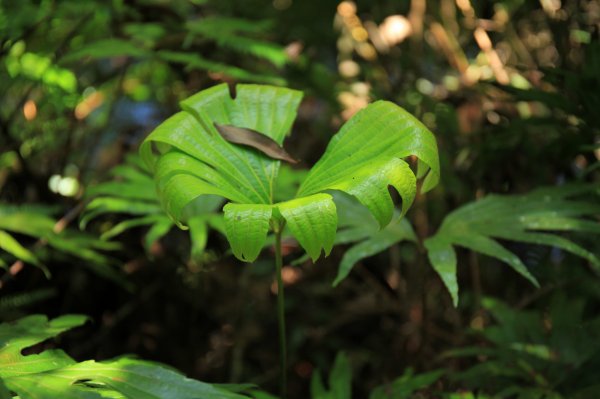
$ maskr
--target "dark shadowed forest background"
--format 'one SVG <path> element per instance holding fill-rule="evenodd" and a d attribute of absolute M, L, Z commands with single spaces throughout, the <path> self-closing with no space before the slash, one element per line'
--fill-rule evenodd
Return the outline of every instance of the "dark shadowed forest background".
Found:
<path fill-rule="evenodd" d="M 149 168 L 137 154 L 141 142 L 159 123 L 180 110 L 179 101 L 220 83 L 250 83 L 288 87 L 305 93 L 285 146 L 299 164 L 282 166 L 276 200 L 290 198 L 340 127 L 370 102 L 386 99 L 404 108 L 432 131 L 438 144 L 441 178 L 434 190 L 418 194 L 406 216 L 381 230 L 366 209 L 347 196 L 336 197 L 339 225 L 332 254 L 313 263 L 293 237 L 283 237 L 283 277 L 286 293 L 289 399 L 410 398 L 600 398 L 600 162 L 600 0 L 375 0 L 371 1 L 231 0 L 63 0 L 0 0 L 0 322 L 12 322 L 37 313 L 52 318 L 75 313 L 89 316 L 89 322 L 48 342 L 54 333 L 29 342 L 20 356 L 61 348 L 75 361 L 112 359 L 126 354 L 168 365 L 194 379 L 225 385 L 224 389 L 260 399 L 278 395 L 279 361 L 273 240 L 269 241 L 255 263 L 242 263 L 234 257 L 224 232 L 221 199 L 202 204 L 186 230 L 179 229 L 162 209 Z M 34 378 L 30 394 L 14 376 L 0 372 L 0 397 L 44 398 Z M 8 355 L 8 342 L 36 335 L 36 328 L 15 335 L 7 323 L 0 328 L 0 367 L 22 367 Z M 106 391 L 106 398 L 189 398 L 175 395 L 149 396 L 122 391 L 122 396 Z M 97 386 L 80 377 L 72 379 L 86 396 Z"/>

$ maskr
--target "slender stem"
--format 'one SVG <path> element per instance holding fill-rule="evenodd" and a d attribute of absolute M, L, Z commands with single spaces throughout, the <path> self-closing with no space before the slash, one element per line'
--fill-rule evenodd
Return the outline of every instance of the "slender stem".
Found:
<path fill-rule="evenodd" d="M 282 249 L 281 242 L 282 228 L 275 229 L 275 247 L 276 267 L 277 285 L 278 289 L 277 300 L 278 322 L 280 362 L 280 395 L 281 399 L 286 399 L 286 394 L 287 378 L 286 374 L 287 366 L 286 338 L 285 321 L 285 311 L 284 288 L 282 277 Z"/>

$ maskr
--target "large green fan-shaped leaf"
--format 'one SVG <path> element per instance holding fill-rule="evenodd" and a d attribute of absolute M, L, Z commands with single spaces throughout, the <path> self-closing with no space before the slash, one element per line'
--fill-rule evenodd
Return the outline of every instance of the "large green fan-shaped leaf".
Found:
<path fill-rule="evenodd" d="M 416 179 L 406 163 L 398 158 L 414 155 L 431 169 L 423 184 L 423 191 L 428 191 L 436 185 L 439 179 L 439 165 L 436 141 L 432 133 L 417 120 L 403 109 L 389 102 L 379 101 L 360 111 L 342 127 L 339 133 L 333 137 L 324 155 L 311 170 L 299 191 L 299 195 L 305 195 L 329 189 L 340 190 L 352 195 L 369 208 L 380 224 L 384 226 L 391 220 L 393 205 L 386 189 L 390 184 L 397 189 L 403 200 L 402 213 L 406 212 L 412 203 L 416 192 Z"/>
<path fill-rule="evenodd" d="M 264 244 L 270 223 L 286 222 L 290 231 L 314 260 L 324 251 L 328 255 L 334 242 L 337 220 L 335 204 L 325 191 L 338 190 L 354 196 L 369 209 L 382 227 L 388 224 L 393 214 L 393 204 L 387 187 L 393 185 L 402 197 L 402 214 L 410 207 L 416 192 L 416 176 L 401 158 L 415 155 L 423 168 L 418 175 L 423 175 L 430 169 L 423 185 L 425 191 L 431 189 L 440 178 L 436 143 L 432 134 L 417 120 L 401 108 L 389 102 L 376 102 L 354 116 L 331 141 L 325 154 L 310 172 L 295 197 L 283 202 L 275 202 L 275 191 L 280 162 L 255 149 L 230 143 L 219 134 L 214 124 L 229 125 L 250 129 L 265 135 L 280 145 L 290 130 L 301 98 L 301 92 L 277 87 L 253 85 L 238 85 L 233 99 L 226 85 L 219 85 L 200 92 L 181 103 L 183 109 L 160 125 L 144 142 L 140 150 L 142 157 L 153 170 L 160 200 L 169 215 L 181 226 L 183 212 L 187 205 L 196 198 L 205 195 L 220 195 L 235 204 L 226 206 L 226 233 L 236 256 L 244 261 L 254 261 Z"/>
<path fill-rule="evenodd" d="M 460 246 L 496 258 L 512 267 L 516 271 L 537 285 L 536 280 L 517 256 L 493 239 L 500 239 L 552 246 L 587 259 L 596 271 L 600 273 L 600 258 L 572 241 L 548 231 L 561 232 L 573 232 L 600 233 L 600 223 L 582 217 L 600 214 L 600 204 L 596 201 L 570 199 L 574 196 L 589 193 L 598 189 L 598 185 L 573 185 L 568 186 L 539 189 L 526 195 L 514 196 L 505 196 L 491 195 L 481 200 L 462 207 L 447 216 L 436 234 L 424 242 L 430 262 L 443 281 L 452 296 L 455 306 L 458 301 L 458 287 L 456 279 L 456 256 L 453 246 Z"/>

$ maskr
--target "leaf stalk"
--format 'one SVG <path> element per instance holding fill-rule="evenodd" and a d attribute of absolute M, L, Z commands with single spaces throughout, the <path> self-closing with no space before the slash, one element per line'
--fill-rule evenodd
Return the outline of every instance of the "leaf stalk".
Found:
<path fill-rule="evenodd" d="M 276 265 L 277 291 L 277 303 L 278 323 L 280 368 L 280 395 L 281 399 L 286 399 L 287 383 L 287 348 L 285 322 L 285 310 L 284 287 L 282 276 L 282 250 L 281 239 L 283 227 L 280 223 L 274 230 L 275 236 L 275 255 Z"/>

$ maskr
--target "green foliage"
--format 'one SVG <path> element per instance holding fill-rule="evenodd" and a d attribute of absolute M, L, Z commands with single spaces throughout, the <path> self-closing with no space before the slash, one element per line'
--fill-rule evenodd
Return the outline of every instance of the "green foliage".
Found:
<path fill-rule="evenodd" d="M 221 51 L 231 51 L 235 57 L 251 55 L 258 60 L 266 60 L 280 69 L 289 61 L 283 47 L 263 40 L 272 25 L 267 21 L 255 21 L 244 19 L 213 16 L 187 20 L 189 10 L 179 12 L 180 23 L 175 33 L 173 27 L 154 22 L 129 23 L 125 27 L 123 37 L 113 38 L 103 38 L 83 43 L 64 56 L 61 61 L 67 64 L 87 60 L 98 60 L 117 57 L 127 57 L 140 60 L 155 60 L 175 64 L 184 64 L 188 70 L 200 70 L 227 75 L 233 78 L 249 81 L 282 84 L 286 82 L 268 70 L 257 72 L 233 65 L 228 62 L 220 62 L 211 57 L 203 56 L 199 49 L 206 46 L 207 42 L 215 42 Z M 164 48 L 161 44 L 174 38 L 180 42 L 180 46 L 175 46 L 176 51 Z"/>
<path fill-rule="evenodd" d="M 351 243 L 355 244 L 346 251 L 340 263 L 338 273 L 333 283 L 334 287 L 347 277 L 354 265 L 361 260 L 379 253 L 400 242 L 405 241 L 417 242 L 417 238 L 409 222 L 395 208 L 392 220 L 388 225 L 381 229 L 371 213 L 357 201 L 350 196 L 339 193 L 334 193 L 334 199 L 337 208 L 339 224 L 335 240 L 335 244 L 347 244 Z"/>
<path fill-rule="evenodd" d="M 32 237 L 46 243 L 51 247 L 59 251 L 84 261 L 82 264 L 98 274 L 125 286 L 128 285 L 114 268 L 114 261 L 99 251 L 111 251 L 120 248 L 119 243 L 111 243 L 100 240 L 92 236 L 73 229 L 66 229 L 57 233 L 55 227 L 57 223 L 51 216 L 55 212 L 54 208 L 41 206 L 16 206 L 0 203 L 0 248 L 10 254 L 16 259 L 36 266 L 42 269 L 49 278 L 50 273 L 37 253 L 23 246 L 18 239 L 7 232 Z M 0 259 L 0 266 L 7 263 Z"/>
<path fill-rule="evenodd" d="M 599 182 L 600 56 L 597 2 L 503 1 L 490 2 L 414 1 L 340 2 L 189 0 L 98 1 L 0 0 L 0 268 L 0 292 L 0 318 L 13 319 L 29 312 L 81 311 L 97 316 L 101 355 L 118 352 L 147 353 L 193 373 L 205 373 L 218 380 L 257 381 L 274 390 L 273 295 L 269 263 L 260 261 L 252 269 L 231 267 L 235 260 L 223 257 L 212 271 L 187 261 L 185 234 L 171 231 L 176 222 L 189 227 L 192 258 L 206 260 L 222 240 L 209 240 L 211 228 L 229 236 L 234 256 L 250 261 L 275 242 L 270 232 L 282 233 L 290 350 L 289 399 L 309 397 L 306 371 L 344 346 L 365 366 L 352 368 L 342 354 L 316 388 L 319 396 L 368 398 L 597 398 L 600 366 L 598 320 L 598 201 L 594 186 L 567 195 L 567 185 L 547 194 L 509 195 L 551 184 Z M 19 362 L 45 356 L 63 367 L 11 380 L 26 391 L 15 392 L 0 378 L 0 399 L 29 396 L 58 397 L 142 397 L 172 375 L 151 371 L 133 360 L 77 363 L 59 351 L 43 351 L 38 355 L 14 355 Z M 145 161 L 133 156 L 113 171 L 114 179 L 90 188 L 110 166 L 120 162 L 164 116 L 178 111 L 178 101 L 218 83 L 257 82 L 297 88 L 307 94 L 285 149 L 308 166 L 313 166 L 335 127 L 348 120 L 312 171 L 292 169 L 253 149 L 216 137 L 213 122 L 254 128 L 269 137 L 276 128 L 280 145 L 293 122 L 299 95 L 296 91 L 251 89 L 241 84 L 233 101 L 224 88 L 213 88 L 182 107 L 191 127 L 166 126 L 163 137 L 184 136 L 178 143 L 153 142 L 151 154 L 157 168 L 149 171 Z M 391 104 L 378 102 L 355 114 L 377 97 L 399 104 L 436 134 L 444 186 L 422 200 L 410 223 L 402 217 L 414 194 L 413 184 L 426 170 L 414 174 L 401 159 L 413 164 L 431 155 L 421 125 L 406 117 Z M 81 226 L 94 222 L 86 233 L 62 227 L 76 212 L 57 221 L 61 211 L 79 207 L 82 186 L 89 201 Z M 384 255 L 371 259 L 361 273 L 345 281 L 356 262 L 410 240 L 388 259 L 400 268 L 387 269 Z M 449 308 L 440 298 L 439 274 L 457 304 L 459 281 L 462 307 Z M 86 267 L 136 290 L 133 294 L 111 291 L 115 284 L 77 269 Z M 137 377 L 114 390 L 107 384 L 121 382 L 107 367 L 133 371 Z M 344 246 L 317 268 L 307 262 L 335 245 Z M 402 195 L 402 209 L 393 207 L 387 194 L 391 182 Z M 46 331 L 51 322 L 43 321 L 16 337 Z M 291 269 L 295 239 L 306 252 Z M 116 270 L 117 257 L 126 257 L 127 282 Z M 542 289 L 527 286 L 501 263 L 505 263 Z M 434 232 L 434 226 L 442 226 L 422 247 L 415 239 Z M 440 372 L 412 373 L 448 366 L 449 372 L 438 381 Z M 437 274 L 422 271 L 427 253 Z M 23 353 L 36 353 L 50 345 L 36 344 Z M 89 346 L 75 344 L 73 353 L 89 353 Z M 163 207 L 182 211 L 173 218 L 163 214 Z M 57 183 L 69 179 L 71 190 L 60 190 Z M 492 293 L 507 302 L 481 300 Z M 255 399 L 275 398 L 264 392 L 254 392 Z M 467 202 L 483 193 L 505 193 Z M 405 367 L 406 372 L 398 379 L 386 379 Z M 154 379 L 138 384 L 146 370 Z M 31 265 L 53 274 L 50 281 Z M 454 358 L 434 356 L 447 351 Z M 247 392 L 243 384 L 230 389 Z"/>
<path fill-rule="evenodd" d="M 101 239 L 108 240 L 132 228 L 142 226 L 150 226 L 144 240 L 145 249 L 149 252 L 152 245 L 170 231 L 174 224 L 164 213 L 161 207 L 156 194 L 152 177 L 146 167 L 137 155 L 130 155 L 125 163 L 112 169 L 111 173 L 115 180 L 98 184 L 89 188 L 86 194 L 91 200 L 87 205 L 80 221 L 80 227 L 84 228 L 92 220 L 98 217 L 122 213 L 135 216 L 117 223 L 102 233 Z M 190 228 L 190 232 L 192 243 L 192 258 L 199 259 L 205 249 L 209 226 L 223 232 L 222 216 L 214 212 L 221 206 L 222 199 L 215 196 L 206 196 L 189 205 L 184 219 Z"/>
<path fill-rule="evenodd" d="M 313 373 L 311 380 L 311 399 L 352 399 L 352 370 L 349 362 L 345 354 L 339 353 L 336 358 L 328 380 L 329 390 L 325 386 L 318 370 Z M 370 392 L 369 399 L 410 399 L 418 391 L 429 387 L 438 380 L 444 373 L 443 369 L 421 374 L 415 374 L 411 369 L 407 369 L 403 375 L 390 383 L 377 387 Z"/>
<path fill-rule="evenodd" d="M 0 315 L 4 315 L 10 312 L 35 303 L 44 301 L 57 295 L 57 290 L 52 288 L 43 288 L 31 291 L 21 292 L 15 294 L 3 295 L 0 299 Z"/>
<path fill-rule="evenodd" d="M 241 399 L 246 397 L 226 390 L 223 386 L 219 387 L 191 379 L 158 364 L 125 357 L 103 362 L 89 361 L 78 363 L 61 350 L 57 349 L 48 350 L 32 355 L 23 355 L 22 351 L 72 328 L 84 324 L 87 317 L 76 315 L 63 316 L 49 321 L 44 315 L 33 315 L 11 323 L 0 324 L 0 389 L 0 397 L 30 399 L 71 398 L 75 399 L 116 398 L 159 399 L 185 398 L 212 399 Z"/>
<path fill-rule="evenodd" d="M 401 377 L 399 377 L 390 383 L 375 388 L 370 394 L 369 399 L 409 399 L 414 397 L 414 393 L 423 389 L 428 388 L 442 377 L 446 371 L 442 370 L 437 370 L 420 374 L 414 374 L 413 369 L 407 369 Z"/>
<path fill-rule="evenodd" d="M 494 240 L 499 239 L 556 247 L 584 258 L 590 262 L 595 271 L 600 271 L 600 261 L 596 255 L 573 242 L 553 232 L 577 232 L 591 234 L 600 234 L 598 222 L 584 218 L 600 214 L 600 207 L 596 199 L 571 199 L 575 196 L 592 193 L 599 188 L 595 185 L 571 185 L 565 186 L 539 189 L 525 195 L 517 196 L 504 196 L 490 195 L 479 201 L 468 204 L 446 216 L 438 232 L 424 243 L 428 251 L 429 260 L 451 294 L 454 304 L 458 304 L 458 287 L 456 277 L 456 254 L 453 246 L 460 246 L 496 258 L 510 266 L 537 286 L 537 281 L 518 257 Z"/>
<path fill-rule="evenodd" d="M 256 38 L 256 36 L 261 34 L 270 29 L 272 25 L 269 21 L 252 21 L 236 18 L 211 16 L 197 20 L 191 21 L 186 24 L 189 34 L 189 39 L 198 37 L 207 38 L 216 42 L 221 46 L 225 47 L 240 53 L 254 56 L 258 58 L 266 59 L 278 67 L 282 67 L 288 62 L 288 58 L 283 47 Z"/>
<path fill-rule="evenodd" d="M 329 375 L 328 383 L 330 389 L 326 389 L 318 371 L 314 372 L 311 379 L 311 397 L 314 399 L 351 399 L 351 394 L 352 370 L 349 361 L 344 353 L 339 353 L 336 357 L 333 367 Z"/>
<path fill-rule="evenodd" d="M 142 158 L 153 168 L 161 202 L 174 220 L 181 224 L 184 209 L 194 199 L 203 195 L 219 195 L 233 202 L 224 208 L 226 221 L 225 230 L 235 254 L 240 260 L 253 261 L 264 245 L 270 223 L 287 223 L 289 230 L 313 259 L 318 258 L 322 250 L 328 255 L 334 242 L 337 219 L 334 201 L 327 190 L 339 190 L 354 196 L 370 210 L 382 228 L 392 219 L 393 205 L 387 187 L 393 185 L 402 197 L 402 215 L 409 209 L 416 192 L 416 177 L 402 158 L 413 154 L 420 159 L 420 175 L 431 169 L 423 184 L 423 190 L 430 190 L 440 178 L 436 144 L 432 134 L 415 119 L 399 107 L 387 102 L 378 102 L 367 107 L 350 120 L 331 141 L 323 157 L 310 171 L 301 185 L 295 198 L 274 204 L 274 190 L 280 162 L 249 148 L 228 143 L 218 133 L 213 124 L 231 125 L 251 129 L 267 135 L 281 145 L 292 124 L 302 94 L 296 91 L 266 86 L 238 85 L 235 99 L 231 98 L 226 85 L 220 85 L 201 92 L 181 103 L 183 111 L 169 118 L 148 137 L 141 147 Z"/>
<path fill-rule="evenodd" d="M 564 294 L 554 294 L 546 311 L 513 309 L 503 302 L 487 297 L 483 302 L 484 307 L 497 322 L 477 332 L 489 344 L 485 346 L 473 346 L 447 351 L 446 356 L 456 357 L 479 358 L 474 365 L 462 372 L 457 373 L 454 378 L 465 383 L 471 388 L 492 394 L 499 398 L 575 398 L 596 397 L 600 392 L 600 387 L 597 380 L 596 366 L 600 360 L 600 318 L 594 316 L 590 318 L 585 315 L 586 301 L 582 299 L 568 299 Z"/>

